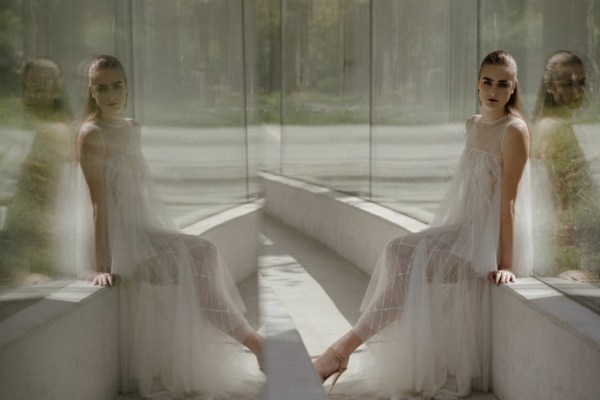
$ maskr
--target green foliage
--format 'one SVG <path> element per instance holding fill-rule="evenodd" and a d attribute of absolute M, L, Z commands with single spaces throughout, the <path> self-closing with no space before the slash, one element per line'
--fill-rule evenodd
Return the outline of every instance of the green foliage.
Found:
<path fill-rule="evenodd" d="M 0 96 L 4 94 L 17 92 L 18 86 L 18 70 L 19 60 L 22 55 L 22 28 L 21 19 L 19 13 L 20 1 L 16 0 L 2 0 L 0 3 Z"/>
<path fill-rule="evenodd" d="M 22 127 L 24 120 L 24 112 L 21 100 L 19 96 L 15 95 L 6 95 L 1 97 L 0 98 L 0 127 Z"/>

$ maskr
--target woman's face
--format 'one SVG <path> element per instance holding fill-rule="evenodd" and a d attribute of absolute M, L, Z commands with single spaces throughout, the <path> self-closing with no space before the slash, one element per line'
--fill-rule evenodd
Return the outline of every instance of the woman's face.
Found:
<path fill-rule="evenodd" d="M 101 112 L 101 117 L 109 118 L 122 117 L 125 110 L 127 99 L 127 88 L 125 76 L 119 68 L 109 68 L 111 69 L 97 70 L 90 75 L 90 92 Z"/>
<path fill-rule="evenodd" d="M 565 107 L 574 110 L 578 108 L 582 105 L 585 94 L 585 71 L 582 65 L 563 65 L 558 67 L 553 75 L 553 79 L 547 85 L 548 92 L 552 97 L 558 106 Z"/>
<path fill-rule="evenodd" d="M 516 87 L 514 70 L 508 66 L 495 64 L 487 64 L 482 67 L 478 83 L 478 92 L 480 103 L 484 112 L 490 114 L 495 117 L 505 115 L 505 107 Z"/>
<path fill-rule="evenodd" d="M 23 85 L 23 102 L 28 109 L 35 111 L 39 111 L 50 110 L 54 102 L 61 95 L 61 89 L 55 82 L 55 77 L 54 73 L 51 69 L 39 68 L 34 67 L 24 78 Z"/>

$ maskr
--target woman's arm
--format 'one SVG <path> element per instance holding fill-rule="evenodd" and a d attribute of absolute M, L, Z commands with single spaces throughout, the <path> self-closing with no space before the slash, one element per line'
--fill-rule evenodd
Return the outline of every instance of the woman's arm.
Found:
<path fill-rule="evenodd" d="M 104 146 L 100 131 L 93 127 L 85 127 L 80 131 L 77 144 L 79 160 L 84 176 L 88 186 L 94 211 L 94 228 L 95 250 L 95 259 L 96 263 L 93 281 L 95 285 L 107 286 L 112 286 L 115 280 L 108 265 L 108 250 L 106 202 L 106 197 L 104 173 Z"/>
<path fill-rule="evenodd" d="M 508 127 L 504 137 L 503 152 L 503 169 L 501 193 L 500 228 L 500 258 L 498 270 L 490 274 L 490 279 L 496 284 L 502 284 L 516 281 L 513 271 L 513 238 L 514 208 L 517 195 L 517 189 L 527 162 L 529 156 L 530 146 L 530 137 L 528 129 L 525 124 L 512 125 Z"/>

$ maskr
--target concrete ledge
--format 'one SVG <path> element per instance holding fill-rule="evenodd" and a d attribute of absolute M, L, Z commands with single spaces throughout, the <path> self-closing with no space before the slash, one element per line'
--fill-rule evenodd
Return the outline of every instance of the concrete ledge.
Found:
<path fill-rule="evenodd" d="M 492 363 L 494 392 L 500 400 L 542 399 L 555 400 L 566 400 L 570 399 L 587 400 L 597 399 L 600 394 L 600 381 L 598 377 L 600 369 L 600 316 L 579 304 L 569 299 L 553 288 L 534 278 L 521 278 L 515 284 L 494 288 L 492 293 L 493 305 L 493 349 Z"/>
<path fill-rule="evenodd" d="M 235 282 L 239 283 L 252 274 L 256 272 L 260 248 L 259 239 L 257 233 L 262 220 L 262 202 L 258 201 L 238 206 L 197 222 L 183 229 L 186 233 L 203 237 L 213 242 L 218 248 L 230 271 Z"/>
<path fill-rule="evenodd" d="M 320 186 L 273 174 L 264 173 L 265 212 L 323 243 L 370 275 L 382 250 L 390 239 L 411 232 L 415 232 L 426 228 L 426 224 L 386 208 L 353 196 L 346 195 Z"/>
<path fill-rule="evenodd" d="M 600 369 L 600 316 L 575 302 L 535 278 L 521 278 L 516 284 L 493 288 L 493 356 L 492 375 L 494 392 L 499 400 L 549 399 L 562 400 L 579 399 L 597 399 L 600 392 L 598 373 Z M 315 185 L 272 174 L 264 174 L 266 212 L 323 243 L 365 271 L 369 273 L 387 242 L 398 235 L 423 229 L 425 225 L 383 207 Z"/>
<path fill-rule="evenodd" d="M 52 283 L 55 287 L 52 293 L 28 306 L 0 322 L 0 399 L 89 400 L 103 400 L 116 398 L 119 386 L 118 338 L 117 312 L 118 308 L 118 291 L 92 286 L 90 282 L 82 281 Z M 200 235 L 212 241 L 218 247 L 237 284 L 256 270 L 259 247 L 256 233 L 261 219 L 261 204 L 257 202 L 239 206 L 194 224 L 184 229 L 185 233 Z M 30 287 L 4 294 L 0 301 L 14 301 L 38 298 L 40 290 Z"/>
<path fill-rule="evenodd" d="M 74 281 L 50 295 L 4 320 L 0 325 L 0 384 L 3 399 L 78 399 L 103 400 L 115 397 L 118 389 L 117 320 L 118 291 L 91 286 L 90 282 Z"/>

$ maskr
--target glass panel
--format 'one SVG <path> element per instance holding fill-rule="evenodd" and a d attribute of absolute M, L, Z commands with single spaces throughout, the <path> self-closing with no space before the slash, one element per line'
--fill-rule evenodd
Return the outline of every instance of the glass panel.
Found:
<path fill-rule="evenodd" d="M 245 103 L 244 47 L 241 3 L 237 0 L 225 1 L 207 1 L 179 0 L 175 2 L 165 1 L 133 1 L 133 8 L 136 22 L 133 34 L 133 60 L 136 116 L 143 125 L 144 151 L 163 197 L 174 217 L 178 217 L 182 225 L 246 201 L 247 197 L 247 171 Z"/>
<path fill-rule="evenodd" d="M 75 244 L 76 240 L 74 209 L 76 155 L 75 151 L 76 119 L 81 113 L 87 82 L 82 74 L 86 58 L 98 52 L 125 55 L 125 49 L 121 44 L 127 40 L 127 31 L 119 28 L 130 16 L 121 2 L 61 1 L 24 0 L 17 2 L 3 2 L 0 11 L 1 18 L 3 65 L 0 94 L 0 246 L 0 286 L 7 290 L 0 303 L 0 318 L 5 317 L 61 286 L 62 282 L 50 280 L 76 276 Z M 32 285 L 25 291 L 11 292 L 8 288 L 21 284 Z M 11 300 L 15 296 L 25 300 L 21 301 Z"/>
<path fill-rule="evenodd" d="M 247 95 L 249 124 L 248 124 L 250 175 L 252 180 L 251 193 L 256 193 L 260 186 L 259 171 L 281 172 L 281 66 L 281 44 L 280 35 L 281 31 L 280 16 L 281 5 L 279 0 L 257 0 L 246 3 L 247 17 L 247 52 L 248 56 L 247 69 L 249 74 L 252 69 L 252 77 L 248 78 L 249 88 Z M 258 181 L 255 186 L 254 179 Z"/>
<path fill-rule="evenodd" d="M 282 65 L 283 83 L 282 116 L 282 173 L 300 178 L 323 183 L 332 188 L 361 195 L 368 195 L 369 153 L 369 25 L 369 2 L 364 0 L 342 1 L 295 1 L 283 1 Z"/>
<path fill-rule="evenodd" d="M 551 285 L 600 312 L 598 277 L 600 273 L 600 200 L 598 188 L 600 181 L 600 110 L 598 101 L 600 53 L 597 33 L 600 29 L 600 5 L 592 1 L 582 0 L 570 2 L 534 0 L 536 1 L 482 2 L 482 29 L 481 42 L 484 53 L 493 48 L 503 47 L 516 56 L 520 68 L 519 77 L 526 114 L 530 117 L 533 139 L 533 175 L 536 192 L 534 221 L 536 241 L 536 256 L 535 273 Z"/>
<path fill-rule="evenodd" d="M 3 57 L 0 99 L 0 220 L 1 284 L 75 275 L 74 242 L 69 235 L 58 235 L 56 221 L 70 219 L 50 208 L 59 203 L 66 207 L 72 183 L 63 182 L 61 168 L 69 163 L 59 158 L 48 160 L 48 152 L 61 154 L 62 142 L 56 140 L 57 116 L 35 115 L 24 104 L 35 92 L 50 91 L 69 112 L 60 122 L 71 142 L 68 146 L 70 167 L 74 165 L 74 141 L 87 92 L 87 68 L 91 59 L 99 54 L 113 54 L 122 61 L 129 79 L 128 113 L 142 124 L 143 148 L 161 195 L 177 224 L 183 226 L 202 218 L 259 196 L 259 187 L 256 181 L 250 194 L 249 182 L 256 169 L 248 169 L 247 121 L 254 121 L 255 54 L 245 48 L 254 49 L 252 34 L 255 28 L 245 15 L 245 9 L 253 16 L 253 4 L 237 0 L 213 1 L 182 0 L 174 1 L 144 0 L 92 2 L 88 0 L 24 0 L 2 3 L 1 46 Z M 48 78 L 29 85 L 22 81 L 19 72 L 24 63 L 42 56 L 49 57 L 44 63 L 56 65 L 56 78 L 47 86 Z M 246 69 L 247 60 L 252 60 L 253 69 Z M 246 107 L 246 90 L 251 93 Z M 56 238 L 64 239 L 65 243 L 57 243 Z"/>
<path fill-rule="evenodd" d="M 453 174 L 456 163 L 464 145 L 464 122 L 468 116 L 474 113 L 476 104 L 475 87 L 477 70 L 476 1 L 439 2 L 435 1 L 402 1 L 387 0 L 373 2 L 372 151 L 372 199 L 425 222 L 430 220 L 445 192 L 446 184 Z"/>

